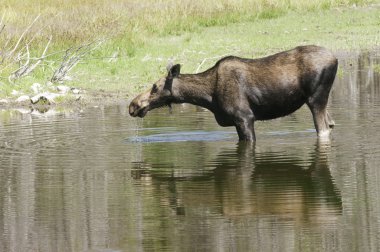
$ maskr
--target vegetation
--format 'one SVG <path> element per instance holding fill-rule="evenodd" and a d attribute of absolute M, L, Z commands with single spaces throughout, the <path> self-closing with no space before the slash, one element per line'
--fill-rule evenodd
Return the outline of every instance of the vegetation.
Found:
<path fill-rule="evenodd" d="M 66 84 L 91 90 L 120 91 L 126 95 L 135 93 L 162 74 L 169 59 L 184 64 L 183 71 L 190 72 L 200 71 L 211 65 L 221 56 L 231 54 L 249 57 L 255 57 L 302 44 L 321 44 L 336 50 L 377 46 L 379 42 L 379 8 L 370 1 L 364 0 L 248 0 L 244 1 L 234 0 L 211 1 L 169 0 L 156 1 L 116 0 L 111 1 L 39 0 L 26 1 L 20 0 L 3 0 L 0 4 L 0 80 L 0 97 L 7 97 L 15 89 L 27 91 L 33 82 L 43 83 L 50 81 L 62 82 L 72 78 L 72 82 Z M 54 78 L 54 74 L 62 67 L 62 62 L 67 61 L 71 56 L 78 60 L 59 78 Z M 31 70 L 27 74 L 19 76 L 14 74 L 18 69 L 20 73 Z M 32 66 L 38 63 L 33 69 L 27 68 L 26 63 Z"/>

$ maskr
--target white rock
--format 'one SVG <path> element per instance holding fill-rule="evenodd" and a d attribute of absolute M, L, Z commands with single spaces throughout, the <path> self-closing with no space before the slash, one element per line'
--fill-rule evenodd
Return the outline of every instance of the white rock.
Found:
<path fill-rule="evenodd" d="M 16 111 L 22 114 L 30 114 L 31 112 L 31 110 L 29 109 L 19 108 L 21 109 L 16 109 Z"/>
<path fill-rule="evenodd" d="M 54 85 L 51 81 L 47 81 L 46 84 L 46 86 L 50 88 L 51 87 Z"/>
<path fill-rule="evenodd" d="M 37 94 L 41 92 L 42 90 L 42 85 L 38 83 L 35 83 L 30 86 L 32 87 L 30 87 L 34 94 Z"/>
<path fill-rule="evenodd" d="M 41 116 L 45 117 L 57 115 L 59 113 L 56 110 L 52 109 L 50 109 L 46 111 L 41 111 L 34 109 L 31 113 L 32 115 L 37 116 Z"/>
<path fill-rule="evenodd" d="M 63 93 L 61 94 L 65 94 L 68 93 L 71 89 L 70 87 L 63 85 L 58 85 L 56 88 L 58 92 Z"/>
<path fill-rule="evenodd" d="M 31 98 L 31 102 L 34 104 L 38 102 L 40 100 L 41 94 L 37 94 L 39 95 L 36 95 Z"/>
<path fill-rule="evenodd" d="M 16 96 L 20 94 L 20 92 L 16 90 L 12 90 L 11 95 Z"/>
<path fill-rule="evenodd" d="M 79 94 L 80 92 L 80 90 L 76 88 L 71 89 L 72 93 L 75 94 Z"/>
<path fill-rule="evenodd" d="M 16 102 L 23 102 L 30 101 L 30 97 L 27 95 L 23 95 L 19 97 L 16 99 Z"/>
<path fill-rule="evenodd" d="M 47 102 L 49 104 L 55 103 L 55 98 L 56 98 L 63 95 L 61 94 L 51 93 L 45 92 L 47 93 L 42 93 L 32 97 L 31 100 L 32 103 L 35 104 L 41 101 Z"/>
<path fill-rule="evenodd" d="M 0 99 L 0 104 L 6 104 L 10 102 L 6 99 Z"/>
<path fill-rule="evenodd" d="M 55 98 L 63 96 L 62 94 L 51 93 L 47 93 L 45 96 L 48 100 L 52 100 L 52 102 Z"/>

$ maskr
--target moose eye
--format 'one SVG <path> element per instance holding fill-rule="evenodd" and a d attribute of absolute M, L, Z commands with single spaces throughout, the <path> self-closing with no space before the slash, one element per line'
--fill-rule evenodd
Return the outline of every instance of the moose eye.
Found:
<path fill-rule="evenodd" d="M 153 84 L 151 91 L 151 93 L 156 93 L 158 90 L 158 88 L 156 84 Z"/>

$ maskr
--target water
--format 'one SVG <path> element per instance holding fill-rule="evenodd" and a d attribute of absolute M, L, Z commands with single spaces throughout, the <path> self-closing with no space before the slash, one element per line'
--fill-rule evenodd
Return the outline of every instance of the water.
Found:
<path fill-rule="evenodd" d="M 380 74 L 373 69 L 378 69 L 380 58 L 378 53 L 339 54 L 340 62 L 339 78 L 335 82 L 329 104 L 330 112 L 337 124 L 330 141 L 318 142 L 309 111 L 305 107 L 291 116 L 272 121 L 256 123 L 257 142 L 255 146 L 239 143 L 234 129 L 218 127 L 211 114 L 203 109 L 188 105 L 175 107 L 172 115 L 166 110 L 153 111 L 143 120 L 129 117 L 126 105 L 91 108 L 80 111 L 51 111 L 44 113 L 12 110 L 0 111 L 0 251 L 229 251 L 380 251 Z"/>

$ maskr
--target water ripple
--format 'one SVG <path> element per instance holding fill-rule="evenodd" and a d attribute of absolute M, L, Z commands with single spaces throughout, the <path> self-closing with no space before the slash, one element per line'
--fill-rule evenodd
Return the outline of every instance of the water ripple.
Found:
<path fill-rule="evenodd" d="M 139 143 L 151 143 L 174 142 L 179 142 L 196 141 L 194 142 L 203 141 L 209 142 L 212 141 L 220 141 L 232 139 L 236 138 L 236 133 L 229 131 L 213 131 L 209 132 L 203 131 L 189 131 L 187 132 L 181 132 L 165 133 L 143 136 L 137 136 L 131 137 L 126 139 L 126 142 Z"/>

